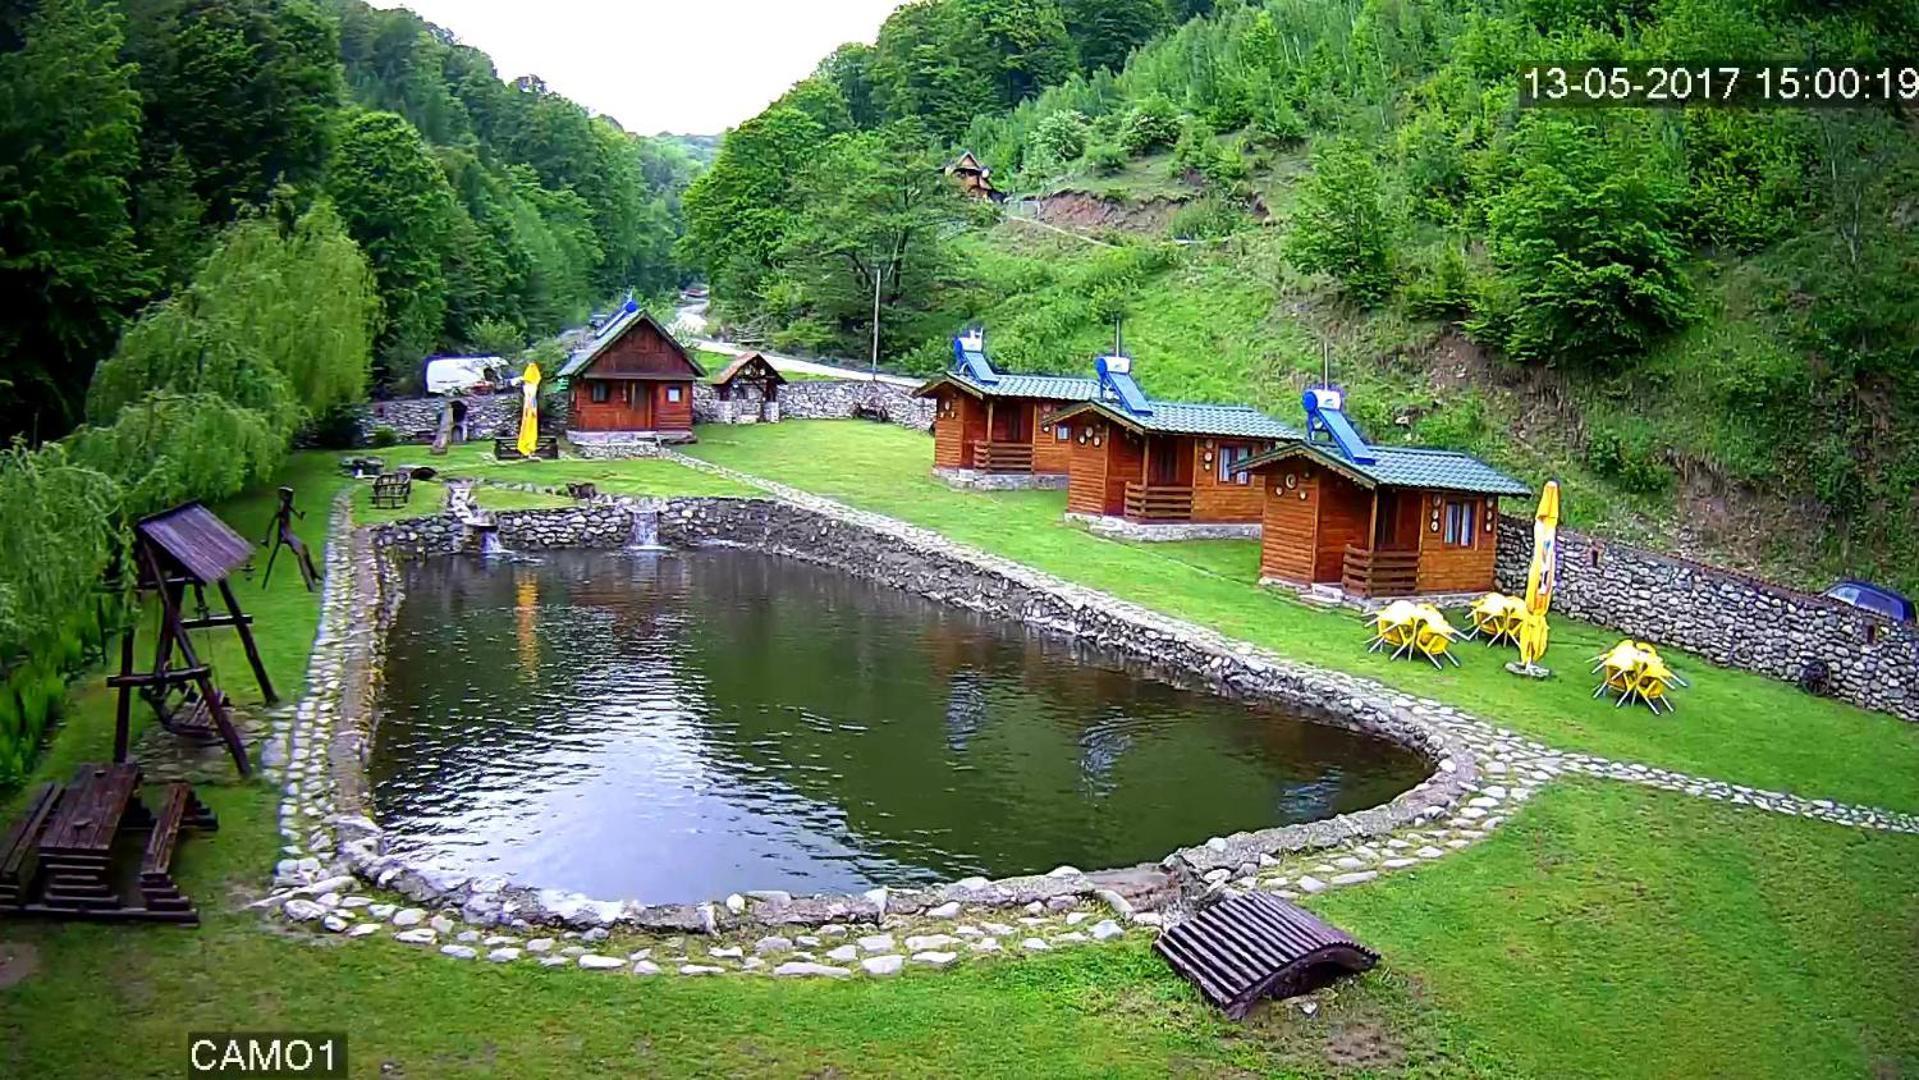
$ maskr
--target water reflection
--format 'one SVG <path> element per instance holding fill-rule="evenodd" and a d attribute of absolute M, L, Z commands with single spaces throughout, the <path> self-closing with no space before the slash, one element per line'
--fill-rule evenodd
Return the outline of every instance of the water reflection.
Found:
<path fill-rule="evenodd" d="M 839 892 L 890 884 L 1144 862 L 1217 833 L 1312 819 L 1385 801 L 1423 775 L 1413 755 L 1366 737 L 1142 678 L 1100 652 L 1057 642 L 824 569 L 744 551 L 650 554 L 560 553 L 508 569 L 466 558 L 416 565 L 391 640 L 381 722 L 370 770 L 380 811 L 399 847 L 431 847 L 452 864 L 548 886 L 654 901 L 700 899 L 750 887 Z"/>

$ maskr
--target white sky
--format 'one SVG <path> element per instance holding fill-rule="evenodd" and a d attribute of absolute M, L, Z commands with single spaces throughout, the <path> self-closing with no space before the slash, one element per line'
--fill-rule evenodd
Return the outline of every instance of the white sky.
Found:
<path fill-rule="evenodd" d="M 489 53 L 503 79 L 532 74 L 592 111 L 608 114 L 635 133 L 716 134 L 749 118 L 810 72 L 832 50 L 846 41 L 873 41 L 883 20 L 902 0 L 444 0 L 368 0 L 377 8 L 405 7 L 454 33 L 461 41 Z"/>

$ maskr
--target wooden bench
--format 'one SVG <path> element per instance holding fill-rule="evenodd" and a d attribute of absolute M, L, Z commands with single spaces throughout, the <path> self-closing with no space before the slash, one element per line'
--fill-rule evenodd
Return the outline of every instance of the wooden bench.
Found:
<path fill-rule="evenodd" d="M 376 508 L 397 508 L 404 507 L 410 499 L 412 476 L 404 472 L 388 472 L 380 475 L 375 479 L 371 497 L 372 506 Z"/>
<path fill-rule="evenodd" d="M 61 792 L 60 784 L 45 783 L 29 798 L 25 814 L 0 840 L 0 909 L 17 909 L 25 903 L 36 864 L 35 856 L 40 835 L 56 808 Z"/>
<path fill-rule="evenodd" d="M 552 460 L 557 460 L 559 456 L 557 436 L 541 436 L 536 439 L 534 452 L 530 455 L 524 455 L 518 450 L 518 437 L 502 437 L 494 439 L 494 452 L 496 460 L 522 460 L 530 457 Z"/>
<path fill-rule="evenodd" d="M 172 916 L 181 922 L 197 922 L 197 913 L 188 899 L 181 894 L 172 877 L 172 861 L 183 827 L 215 832 L 217 824 L 211 813 L 197 799 L 188 783 L 167 784 L 144 850 L 140 868 L 139 887 L 150 918 L 160 919 Z"/>

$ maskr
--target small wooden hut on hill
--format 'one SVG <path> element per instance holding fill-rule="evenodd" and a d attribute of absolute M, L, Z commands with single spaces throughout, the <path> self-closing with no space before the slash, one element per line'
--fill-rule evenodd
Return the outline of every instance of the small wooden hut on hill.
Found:
<path fill-rule="evenodd" d="M 981 474 L 991 474 L 990 487 L 1059 487 L 1065 485 L 1071 442 L 1065 429 L 1043 423 L 1047 415 L 1070 403 L 1088 400 L 1099 394 L 1096 379 L 1080 377 L 997 372 L 985 353 L 984 332 L 974 327 L 955 338 L 953 367 L 916 390 L 915 395 L 936 401 L 934 475 L 957 484 L 979 483 Z"/>
<path fill-rule="evenodd" d="M 693 440 L 693 383 L 704 376 L 704 371 L 663 326 L 630 301 L 575 350 L 558 374 L 569 381 L 569 437 L 588 443 L 613 437 L 646 437 L 668 442 Z"/>
<path fill-rule="evenodd" d="M 1345 416 L 1339 391 L 1319 387 L 1305 392 L 1309 434 L 1242 463 L 1245 474 L 1264 480 L 1261 580 L 1301 586 L 1330 585 L 1358 598 L 1477 593 L 1493 589 L 1498 536 L 1498 499 L 1530 495 L 1529 487 L 1466 453 L 1436 449 L 1369 446 Z"/>
<path fill-rule="evenodd" d="M 945 173 L 956 180 L 967 195 L 996 202 L 1002 201 L 1005 197 L 991 182 L 991 169 L 984 166 L 970 150 L 964 150 L 956 159 L 945 167 Z"/>
<path fill-rule="evenodd" d="M 1209 536 L 1255 536 L 1261 520 L 1263 481 L 1237 469 L 1244 462 L 1282 442 L 1299 438 L 1300 431 L 1249 406 L 1161 401 L 1147 398 L 1132 378 L 1130 358 L 1116 355 L 1097 359 L 1096 393 L 1087 400 L 1067 405 L 1044 420 L 1049 429 L 1065 433 L 1069 446 L 1068 514 L 1102 530 L 1144 539 L 1182 539 Z"/>

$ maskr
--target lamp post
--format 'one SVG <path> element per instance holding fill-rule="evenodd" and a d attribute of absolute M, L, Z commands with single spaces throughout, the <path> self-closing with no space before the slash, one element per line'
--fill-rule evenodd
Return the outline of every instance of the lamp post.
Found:
<path fill-rule="evenodd" d="M 879 256 L 875 258 L 873 271 L 874 285 L 871 355 L 870 360 L 870 379 L 877 382 L 877 365 L 879 356 L 880 336 L 880 318 L 881 290 L 884 274 L 883 265 Z"/>

